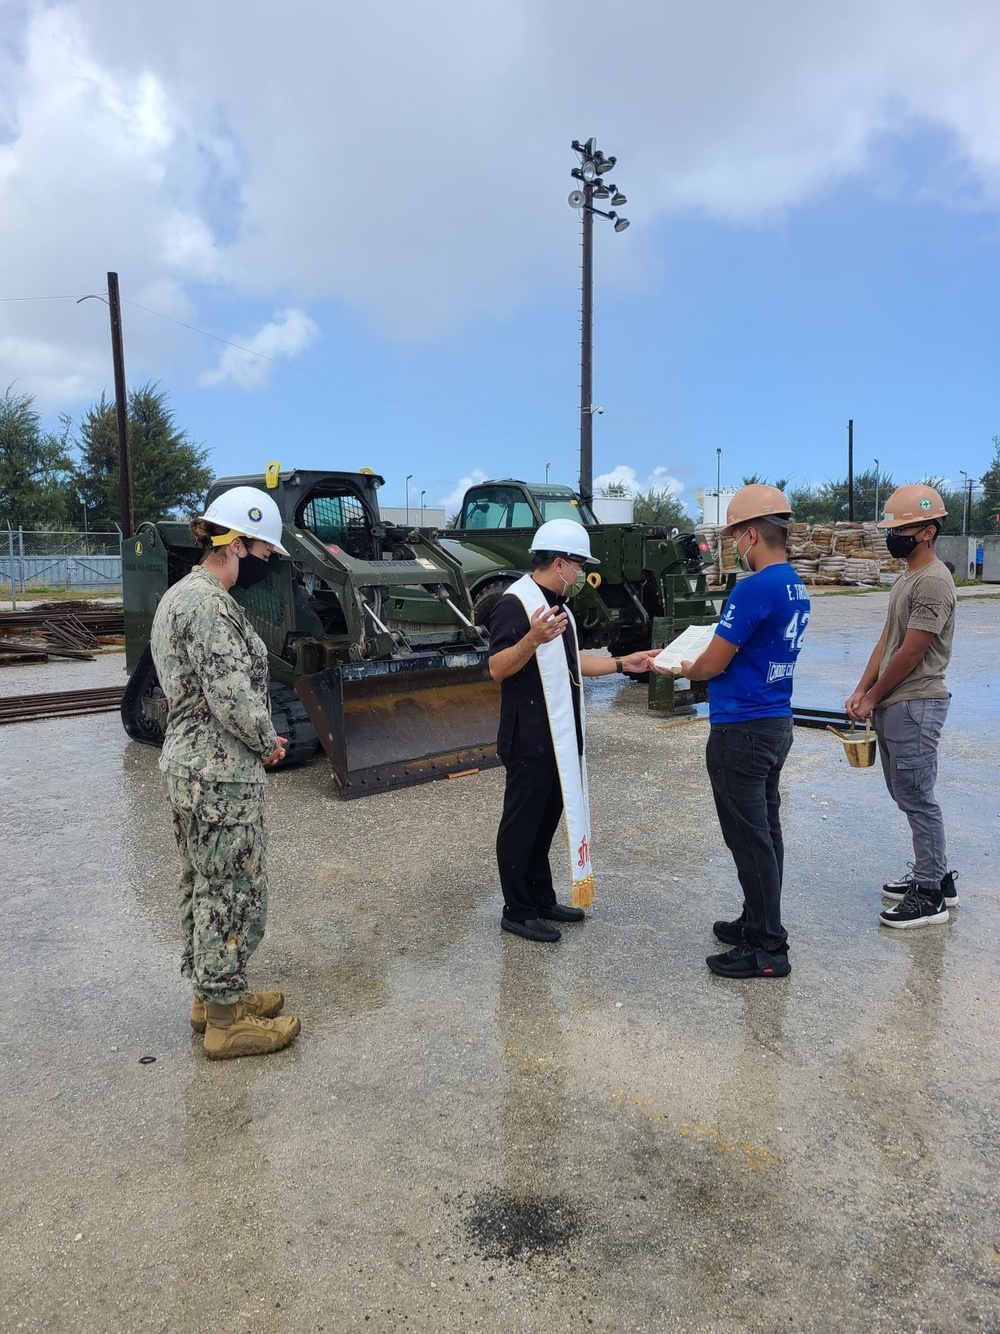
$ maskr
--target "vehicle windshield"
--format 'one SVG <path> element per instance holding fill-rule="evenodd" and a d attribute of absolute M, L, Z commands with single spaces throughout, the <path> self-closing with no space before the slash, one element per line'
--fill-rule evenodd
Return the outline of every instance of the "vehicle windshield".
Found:
<path fill-rule="evenodd" d="M 544 521 L 556 519 L 568 519 L 584 524 L 592 524 L 596 521 L 588 506 L 574 497 L 566 494 L 556 494 L 550 495 L 534 493 L 534 497 L 542 515 Z"/>

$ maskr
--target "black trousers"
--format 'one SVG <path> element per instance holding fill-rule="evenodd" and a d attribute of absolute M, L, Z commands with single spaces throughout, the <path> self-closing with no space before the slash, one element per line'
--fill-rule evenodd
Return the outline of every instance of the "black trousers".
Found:
<path fill-rule="evenodd" d="M 783 840 L 779 816 L 780 804 L 779 782 L 781 770 L 792 744 L 792 719 L 777 717 L 740 723 L 712 725 L 706 750 L 707 766 L 723 837 L 732 854 L 744 896 L 744 935 L 748 944 L 766 953 L 780 953 L 787 949 L 787 934 L 781 922 L 781 895 L 783 875 Z"/>
<path fill-rule="evenodd" d="M 524 759 L 514 755 L 502 756 L 507 775 L 503 809 L 496 841 L 498 867 L 505 905 L 504 915 L 522 922 L 538 917 L 540 909 L 553 906 L 556 900 L 548 857 L 550 846 L 563 809 L 563 798 L 555 759 Z"/>

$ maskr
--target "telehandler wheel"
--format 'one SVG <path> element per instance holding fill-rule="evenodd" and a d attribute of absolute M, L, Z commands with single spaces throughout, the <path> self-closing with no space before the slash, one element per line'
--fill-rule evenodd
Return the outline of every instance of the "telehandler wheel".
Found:
<path fill-rule="evenodd" d="M 473 618 L 476 624 L 482 626 L 488 626 L 490 615 L 500 599 L 507 591 L 515 579 L 504 580 L 500 579 L 491 581 L 481 586 L 473 596 Z"/>
<path fill-rule="evenodd" d="M 283 769 L 303 764 L 313 759 L 321 746 L 316 731 L 309 719 L 304 706 L 293 689 L 272 680 L 269 686 L 271 705 L 271 717 L 278 735 L 287 737 L 286 756 L 274 769 Z"/>

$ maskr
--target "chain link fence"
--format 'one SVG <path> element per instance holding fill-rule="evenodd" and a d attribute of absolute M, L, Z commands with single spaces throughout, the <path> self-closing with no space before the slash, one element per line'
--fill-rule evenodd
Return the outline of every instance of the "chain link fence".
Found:
<path fill-rule="evenodd" d="M 86 593 L 95 597 L 121 596 L 122 583 L 121 532 L 47 532 L 8 528 L 6 532 L 0 531 L 0 598 L 9 597 L 15 607 L 19 597 L 33 597 L 50 593 Z"/>

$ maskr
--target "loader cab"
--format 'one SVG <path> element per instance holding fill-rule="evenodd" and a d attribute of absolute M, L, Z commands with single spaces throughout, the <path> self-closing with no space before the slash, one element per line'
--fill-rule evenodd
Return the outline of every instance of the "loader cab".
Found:
<path fill-rule="evenodd" d="M 514 480 L 485 483 L 469 489 L 466 493 L 456 526 L 461 529 L 491 531 L 510 529 L 533 529 L 542 523 L 555 518 L 567 518 L 583 524 L 594 524 L 596 520 L 590 510 L 570 488 L 558 485 L 530 484 Z"/>
<path fill-rule="evenodd" d="M 330 481 L 318 484 L 296 508 L 295 525 L 312 533 L 335 555 L 342 551 L 356 560 L 371 560 L 379 558 L 371 515 L 359 492 L 346 481 Z"/>

